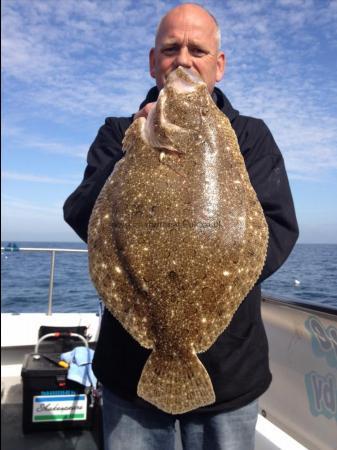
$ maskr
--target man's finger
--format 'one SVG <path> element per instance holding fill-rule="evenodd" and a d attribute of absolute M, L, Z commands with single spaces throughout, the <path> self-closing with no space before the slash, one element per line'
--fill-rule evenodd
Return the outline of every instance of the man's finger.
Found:
<path fill-rule="evenodd" d="M 147 118 L 148 115 L 150 111 L 154 106 L 157 103 L 155 102 L 151 102 L 147 104 L 140 110 L 135 114 L 133 120 L 135 120 L 139 118 L 139 117 L 143 117 Z"/>

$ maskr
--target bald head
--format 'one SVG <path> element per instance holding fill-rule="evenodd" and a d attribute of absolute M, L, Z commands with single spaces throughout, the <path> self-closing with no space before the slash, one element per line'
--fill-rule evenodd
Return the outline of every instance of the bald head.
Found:
<path fill-rule="evenodd" d="M 201 6 L 191 3 L 187 3 L 178 6 L 170 10 L 161 20 L 157 30 L 155 45 L 150 52 L 150 73 L 152 77 L 156 79 L 157 86 L 160 90 L 164 85 L 168 75 L 179 66 L 190 69 L 201 76 L 207 85 L 209 92 L 213 91 L 215 83 L 221 80 L 224 72 L 225 60 L 224 53 L 219 51 L 220 37 L 220 31 L 217 23 L 214 17 L 206 10 Z"/>
<path fill-rule="evenodd" d="M 195 14 L 201 17 L 203 16 L 205 21 L 209 23 L 210 27 L 214 32 L 214 36 L 216 40 L 217 50 L 219 50 L 221 45 L 221 31 L 217 21 L 214 15 L 210 13 L 207 9 L 197 4 L 193 3 L 186 3 L 173 8 L 164 15 L 158 25 L 155 38 L 155 45 L 157 45 L 158 36 L 160 35 L 161 30 L 165 25 L 165 20 L 169 20 L 172 18 L 174 19 L 175 15 L 186 14 Z"/>

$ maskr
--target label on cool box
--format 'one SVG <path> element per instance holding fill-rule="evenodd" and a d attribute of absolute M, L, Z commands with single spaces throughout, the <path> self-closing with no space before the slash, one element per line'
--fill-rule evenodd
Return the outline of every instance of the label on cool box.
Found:
<path fill-rule="evenodd" d="M 59 395 L 37 396 L 33 396 L 33 422 L 45 422 L 86 420 L 87 416 L 87 396 L 83 394 L 77 394 L 73 395 Z"/>

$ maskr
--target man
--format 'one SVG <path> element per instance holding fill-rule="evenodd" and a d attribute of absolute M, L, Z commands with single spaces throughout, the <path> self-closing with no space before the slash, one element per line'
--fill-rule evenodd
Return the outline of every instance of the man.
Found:
<path fill-rule="evenodd" d="M 260 306 L 261 299 L 260 282 L 277 270 L 289 254 L 298 236 L 298 229 L 291 195 L 282 157 L 270 132 L 262 120 L 242 116 L 234 109 L 221 91 L 213 86 L 224 76 L 225 56 L 219 49 L 220 33 L 215 19 L 202 7 L 192 4 L 185 4 L 172 9 L 161 21 L 157 32 L 155 46 L 150 52 L 150 73 L 158 85 L 150 90 L 138 113 L 132 118 L 108 118 L 98 134 L 88 153 L 88 164 L 81 184 L 65 203 L 64 209 L 65 219 L 83 240 L 87 240 L 88 221 L 97 196 L 118 160 L 123 156 L 121 143 L 126 130 L 135 118 L 148 115 L 168 74 L 180 65 L 198 72 L 205 82 L 217 106 L 227 115 L 236 133 L 250 178 L 264 211 L 269 227 L 269 239 L 267 259 L 259 281 L 239 307 L 229 326 L 209 350 L 199 356 L 211 378 L 216 396 L 216 402 L 212 405 L 175 417 L 161 411 L 137 397 L 136 390 L 138 381 L 149 352 L 138 344 L 105 309 L 93 365 L 95 374 L 104 386 L 103 397 L 104 432 L 106 449 L 174 449 L 174 422 L 179 419 L 184 448 L 193 450 L 204 449 L 248 450 L 254 448 L 255 425 L 257 418 L 257 399 L 269 386 L 271 379 L 268 362 L 268 345 L 261 317 Z"/>

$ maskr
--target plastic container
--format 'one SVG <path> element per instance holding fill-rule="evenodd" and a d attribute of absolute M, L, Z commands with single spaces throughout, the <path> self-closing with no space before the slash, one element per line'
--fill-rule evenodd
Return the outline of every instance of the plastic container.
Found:
<path fill-rule="evenodd" d="M 34 353 L 25 355 L 21 373 L 23 388 L 23 406 L 22 423 L 24 432 L 48 430 L 60 430 L 82 428 L 91 428 L 92 422 L 93 409 L 92 394 L 91 390 L 78 383 L 67 379 L 67 369 L 57 365 L 60 353 L 47 353 L 39 354 L 38 351 L 40 341 L 44 340 L 48 337 L 46 335 L 39 340 Z M 43 354 L 50 358 L 57 362 L 52 362 L 44 357 Z"/>

